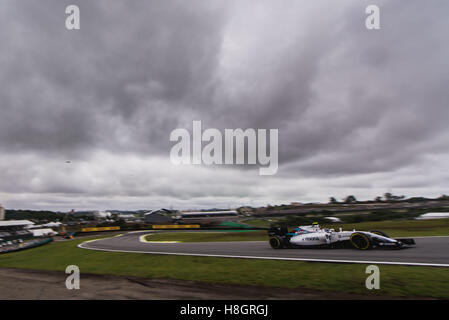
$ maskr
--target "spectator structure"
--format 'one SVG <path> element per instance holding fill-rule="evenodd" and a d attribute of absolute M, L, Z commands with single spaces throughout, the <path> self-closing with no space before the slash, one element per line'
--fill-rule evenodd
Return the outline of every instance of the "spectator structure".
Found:
<path fill-rule="evenodd" d="M 153 210 L 144 214 L 146 224 L 147 223 L 172 223 L 174 220 L 172 216 L 172 212 L 170 210 L 164 209 L 159 209 L 157 210 Z"/>
<path fill-rule="evenodd" d="M 9 221 L 0 221 L 0 242 L 10 241 L 15 240 L 23 240 L 28 239 L 33 237 L 33 234 L 26 229 L 27 226 L 33 225 L 33 222 L 26 220 L 13 220 Z"/>
<path fill-rule="evenodd" d="M 5 211 L 4 207 L 0 204 L 0 221 L 3 221 L 5 218 Z"/>

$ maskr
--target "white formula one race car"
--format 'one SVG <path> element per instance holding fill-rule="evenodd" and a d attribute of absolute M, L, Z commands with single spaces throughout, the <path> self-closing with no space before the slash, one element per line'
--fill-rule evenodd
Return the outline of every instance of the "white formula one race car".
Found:
<path fill-rule="evenodd" d="M 272 248 L 276 249 L 289 248 L 352 248 L 360 250 L 366 250 L 376 248 L 384 248 L 397 249 L 406 248 L 416 244 L 414 239 L 393 239 L 381 231 L 373 230 L 368 232 L 364 231 L 342 231 L 342 229 L 336 231 L 333 229 L 322 228 L 317 224 L 309 226 L 299 226 L 289 233 L 286 227 L 273 227 L 268 230 L 269 238 L 269 242 Z"/>

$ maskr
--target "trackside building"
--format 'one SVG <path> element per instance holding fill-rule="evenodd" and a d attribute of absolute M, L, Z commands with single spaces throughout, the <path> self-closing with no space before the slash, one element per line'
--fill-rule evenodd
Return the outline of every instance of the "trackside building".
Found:
<path fill-rule="evenodd" d="M 32 226 L 33 222 L 26 220 L 12 220 L 10 221 L 0 221 L 0 241 L 7 241 L 20 239 L 25 240 L 23 239 L 33 238 L 33 234 L 25 228 Z"/>

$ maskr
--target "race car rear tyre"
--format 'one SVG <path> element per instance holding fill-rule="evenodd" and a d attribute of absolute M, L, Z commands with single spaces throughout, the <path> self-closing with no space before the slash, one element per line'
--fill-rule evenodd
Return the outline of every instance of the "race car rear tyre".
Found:
<path fill-rule="evenodd" d="M 372 233 L 382 236 L 389 238 L 389 237 L 385 232 L 377 230 L 372 230 L 368 232 Z"/>
<path fill-rule="evenodd" d="M 284 247 L 283 243 L 283 239 L 281 237 L 277 236 L 272 236 L 271 238 L 270 236 L 269 242 L 272 248 L 275 249 L 282 249 Z"/>
<path fill-rule="evenodd" d="M 372 243 L 370 237 L 363 233 L 356 232 L 351 235 L 350 240 L 351 245 L 356 249 L 361 250 L 367 250 L 371 248 L 372 247 Z"/>

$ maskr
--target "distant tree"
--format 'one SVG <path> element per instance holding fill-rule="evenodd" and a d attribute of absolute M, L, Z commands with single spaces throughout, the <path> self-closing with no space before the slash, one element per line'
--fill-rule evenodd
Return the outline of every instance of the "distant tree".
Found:
<path fill-rule="evenodd" d="M 382 197 L 381 196 L 377 196 L 374 200 L 376 201 L 374 202 L 382 202 Z"/>
<path fill-rule="evenodd" d="M 337 204 L 338 202 L 335 197 L 330 197 L 329 202 L 331 204 Z"/>
<path fill-rule="evenodd" d="M 387 202 L 398 201 L 405 199 L 405 195 L 397 196 L 396 196 L 391 193 L 386 193 L 385 192 L 384 197 Z"/>
<path fill-rule="evenodd" d="M 354 195 L 351 195 L 347 196 L 344 200 L 345 203 L 356 203 L 357 201 L 356 197 Z"/>

